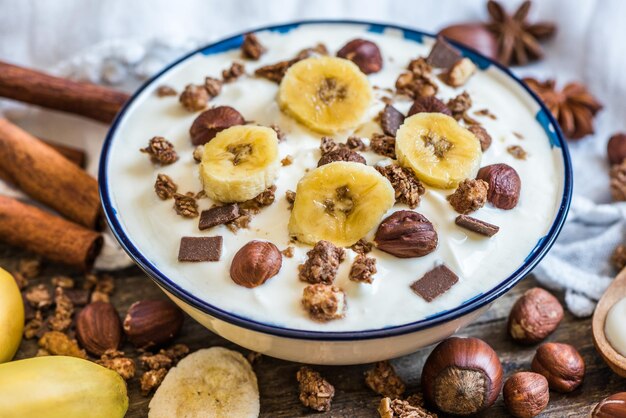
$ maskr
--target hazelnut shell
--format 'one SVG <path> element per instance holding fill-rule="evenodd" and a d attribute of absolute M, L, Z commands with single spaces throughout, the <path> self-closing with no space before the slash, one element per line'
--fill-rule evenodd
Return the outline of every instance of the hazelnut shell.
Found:
<path fill-rule="evenodd" d="M 180 308 L 172 302 L 167 300 L 144 300 L 133 303 L 129 309 L 123 323 L 123 329 L 129 341 L 138 348 L 146 348 L 154 346 L 159 346 L 170 342 L 179 332 L 183 324 L 184 316 Z"/>
<path fill-rule="evenodd" d="M 376 44 L 368 40 L 360 39 L 355 39 L 350 41 L 337 52 L 337 57 L 347 59 L 355 63 L 363 73 L 368 74 L 379 72 L 383 66 L 382 56 L 380 50 Z"/>
<path fill-rule="evenodd" d="M 508 331 L 512 338 L 517 342 L 524 344 L 533 344 L 542 341 L 556 329 L 563 318 L 564 312 L 560 302 L 552 294 L 545 290 L 540 288 L 532 288 L 525 292 L 523 296 L 518 299 L 513 306 L 508 319 Z"/>
<path fill-rule="evenodd" d="M 246 244 L 237 252 L 233 258 L 230 270 L 231 279 L 237 284 L 249 288 L 253 288 L 261 285 L 279 272 L 282 265 L 282 255 L 276 246 L 270 242 L 260 241 L 251 241 Z"/>
<path fill-rule="evenodd" d="M 236 110 L 229 106 L 219 106 L 207 110 L 201 113 L 194 121 L 189 131 L 193 145 L 201 145 L 205 144 L 214 138 L 220 131 L 233 126 L 246 124 L 243 116 Z"/>
<path fill-rule="evenodd" d="M 572 346 L 567 344 L 550 342 L 544 344 L 539 347 L 532 361 L 531 366 L 531 370 L 542 375 L 548 380 L 550 389 L 558 392 L 565 393 L 573 391 L 581 385 L 585 374 L 585 364 L 583 359 L 576 349 Z"/>
<path fill-rule="evenodd" d="M 494 35 L 486 28 L 484 24 L 478 23 L 465 23 L 448 26 L 441 30 L 439 34 L 450 40 L 455 41 L 471 48 L 494 60 L 498 60 L 498 48 L 497 41 Z"/>
<path fill-rule="evenodd" d="M 502 386 L 503 371 L 500 360 L 494 350 L 485 342 L 476 338 L 466 338 L 452 337 L 441 342 L 432 352 L 427 359 L 422 372 L 421 381 L 421 386 L 426 399 L 444 412 L 457 415 L 471 415 L 490 407 L 498 397 Z"/>
<path fill-rule="evenodd" d="M 518 204 L 521 187 L 521 180 L 515 169 L 506 164 L 501 163 L 487 166 L 480 169 L 476 177 L 485 181 L 489 184 L 488 197 L 488 201 L 496 207 L 505 210 L 513 209 Z"/>
<path fill-rule="evenodd" d="M 432 224 L 427 218 L 420 214 L 412 211 L 404 210 L 394 212 L 394 213 L 382 221 L 377 230 L 374 240 L 380 250 L 388 253 L 400 258 L 408 258 L 425 256 L 435 250 L 438 244 L 438 236 Z"/>
<path fill-rule="evenodd" d="M 612 395 L 604 399 L 596 405 L 591 415 L 592 418 L 626 418 L 626 392 L 621 392 Z"/>
<path fill-rule="evenodd" d="M 85 308 L 81 310 L 76 319 L 76 336 L 81 346 L 92 355 L 97 356 L 101 356 L 107 349 L 117 349 L 121 343 L 122 337 L 122 330 L 121 321 L 115 308 L 111 303 L 100 301 L 88 304 Z"/>
<path fill-rule="evenodd" d="M 548 404 L 549 400 L 549 388 L 548 383 L 545 377 L 537 373 L 531 372 L 518 372 L 509 378 L 504 385 L 503 390 L 503 396 L 505 405 L 512 416 L 519 418 L 530 418 L 534 417 L 544 410 Z"/>

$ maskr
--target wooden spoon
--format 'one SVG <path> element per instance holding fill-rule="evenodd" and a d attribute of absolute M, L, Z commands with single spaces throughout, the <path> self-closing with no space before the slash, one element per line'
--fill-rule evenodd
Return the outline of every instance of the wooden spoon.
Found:
<path fill-rule="evenodd" d="M 617 374 L 626 378 L 626 358 L 615 350 L 608 341 L 605 334 L 605 323 L 607 315 L 612 306 L 626 296 L 626 269 L 623 269 L 616 277 L 607 289 L 598 303 L 593 316 L 592 325 L 592 330 L 594 342 L 596 349 L 610 368 Z"/>

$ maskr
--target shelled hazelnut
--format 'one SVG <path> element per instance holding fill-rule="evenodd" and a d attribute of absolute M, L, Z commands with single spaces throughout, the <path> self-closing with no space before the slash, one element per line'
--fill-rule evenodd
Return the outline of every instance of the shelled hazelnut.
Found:
<path fill-rule="evenodd" d="M 533 344 L 541 341 L 554 332 L 563 318 L 564 312 L 560 303 L 552 294 L 541 288 L 532 288 L 525 292 L 523 296 L 519 298 L 513 306 L 509 316 L 507 328 L 510 335 L 517 342 L 524 344 Z"/>
<path fill-rule="evenodd" d="M 571 345 L 560 343 L 545 343 L 539 347 L 532 361 L 531 368 L 534 372 L 538 373 L 544 376 L 548 381 L 550 389 L 563 393 L 571 392 L 578 388 L 582 383 L 585 373 L 585 364 L 583 359 L 576 349 Z"/>
<path fill-rule="evenodd" d="M 548 405 L 549 399 L 549 387 L 547 379 L 540 374 L 532 372 L 518 372 L 511 376 L 504 385 L 503 392 L 504 402 L 510 414 L 519 418 L 531 418 L 538 415 Z"/>

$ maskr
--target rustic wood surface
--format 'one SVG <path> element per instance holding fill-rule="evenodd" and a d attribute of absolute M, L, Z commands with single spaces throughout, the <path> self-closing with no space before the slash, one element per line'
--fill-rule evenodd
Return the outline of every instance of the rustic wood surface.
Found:
<path fill-rule="evenodd" d="M 314 413 L 300 405 L 295 377 L 299 364 L 263 356 L 253 365 L 257 374 L 261 396 L 261 417 L 378 417 L 376 410 L 380 397 L 369 390 L 364 383 L 363 374 L 371 365 L 337 367 L 315 367 L 337 388 L 332 410 L 328 413 Z M 587 417 L 595 404 L 607 395 L 626 390 L 626 380 L 611 372 L 595 351 L 592 340 L 590 319 L 579 320 L 566 313 L 564 321 L 549 340 L 570 343 L 579 349 L 587 365 L 585 380 L 581 388 L 570 394 L 564 395 L 551 392 L 551 401 L 541 417 Z M 489 311 L 473 324 L 461 331 L 460 334 L 482 338 L 496 350 L 503 364 L 506 377 L 517 371 L 528 370 L 536 347 L 520 347 L 506 337 L 506 319 L 510 308 L 519 295 L 537 283 L 529 276 L 510 292 L 497 301 Z M 122 316 L 133 302 L 141 299 L 164 298 L 163 293 L 136 267 L 114 273 L 116 288 L 112 301 Z M 245 355 L 249 352 L 210 332 L 187 316 L 181 335 L 177 341 L 188 345 L 192 350 L 219 345 L 240 351 Z M 419 389 L 419 376 L 423 363 L 432 346 L 393 361 L 394 366 L 407 383 L 409 393 Z M 137 376 L 129 382 L 130 406 L 127 417 L 132 418 L 147 417 L 149 398 L 140 394 Z M 9 270 L 13 269 L 22 254 L 12 249 L 0 246 L 0 266 Z M 56 274 L 66 274 L 79 278 L 79 274 L 71 274 L 61 266 L 45 265 L 40 281 L 49 282 L 50 277 Z M 36 339 L 22 342 L 17 358 L 33 357 L 37 350 Z M 480 416 L 485 417 L 507 416 L 501 396 L 495 405 Z M 128 343 L 122 349 L 136 359 L 138 354 Z"/>

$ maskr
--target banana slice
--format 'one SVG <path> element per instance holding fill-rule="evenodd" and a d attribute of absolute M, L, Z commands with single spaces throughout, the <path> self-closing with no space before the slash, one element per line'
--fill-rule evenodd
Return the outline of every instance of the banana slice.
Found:
<path fill-rule="evenodd" d="M 290 67 L 286 73 L 280 85 L 278 100 L 281 109 L 311 129 L 323 133 L 331 134 L 356 127 L 362 119 L 369 107 L 372 97 L 372 90 L 368 79 L 353 62 L 345 59 L 332 57 L 313 57 L 298 62 Z"/>
<path fill-rule="evenodd" d="M 279 167 L 278 141 L 276 132 L 270 128 L 258 126 L 234 126 L 220 132 L 209 142 L 205 145 L 200 167 L 200 174 L 206 194 L 212 199 L 223 202 L 242 202 L 253 198 L 272 185 L 277 178 Z"/>
<path fill-rule="evenodd" d="M 320 240 L 327 240 L 338 246 L 350 246 L 366 235 L 370 230 L 377 226 L 383 215 L 394 205 L 394 190 L 389 181 L 372 167 L 360 163 L 339 161 L 327 164 L 310 171 L 298 184 L 294 203 L 288 227 L 290 234 L 301 242 L 313 245 Z"/>
<path fill-rule="evenodd" d="M 396 137 L 396 154 L 400 165 L 412 169 L 419 179 L 430 186 L 447 189 L 456 187 L 458 183 L 466 178 L 474 178 L 480 165 L 482 154 L 479 140 L 468 130 L 460 126 L 452 117 L 439 113 L 419 113 L 407 118 L 397 132 Z"/>

